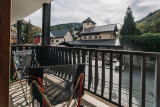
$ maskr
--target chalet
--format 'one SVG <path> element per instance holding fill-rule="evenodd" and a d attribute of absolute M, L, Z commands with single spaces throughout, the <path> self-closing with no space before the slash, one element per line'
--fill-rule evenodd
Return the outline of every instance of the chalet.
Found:
<path fill-rule="evenodd" d="M 80 33 L 80 39 L 83 40 L 90 40 L 105 39 L 114 39 L 116 38 L 117 24 L 112 24 L 100 26 L 95 26 L 96 24 L 89 16 L 87 19 L 82 22 L 83 26 L 83 28 L 81 32 Z"/>
<path fill-rule="evenodd" d="M 61 45 L 63 45 L 75 47 L 83 47 L 100 48 L 104 48 L 111 49 L 109 48 L 116 49 L 121 49 L 122 47 L 120 43 L 119 39 L 116 39 L 117 25 L 118 24 L 112 24 L 100 26 L 95 26 L 96 24 L 89 16 L 87 19 L 82 22 L 83 26 L 83 28 L 81 32 L 79 32 L 79 38 L 80 36 L 79 40 L 67 42 L 61 43 Z"/>
<path fill-rule="evenodd" d="M 70 30 L 66 29 L 68 30 L 64 30 L 52 31 L 50 33 L 50 45 L 57 45 L 63 42 L 66 42 L 73 41 L 73 36 Z M 34 43 L 40 45 L 42 44 L 42 32 L 37 33 L 34 37 Z"/>

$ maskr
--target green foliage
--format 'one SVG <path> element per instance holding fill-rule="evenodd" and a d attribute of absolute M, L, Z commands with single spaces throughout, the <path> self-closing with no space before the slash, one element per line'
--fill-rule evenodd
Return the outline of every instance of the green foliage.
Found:
<path fill-rule="evenodd" d="M 24 44 L 26 43 L 30 43 L 29 42 L 30 37 L 31 39 L 30 32 L 32 32 L 32 30 L 31 26 L 32 28 L 31 21 L 30 19 L 29 21 L 26 25 L 24 29 L 24 33 L 22 41 Z"/>
<path fill-rule="evenodd" d="M 74 40 L 77 40 L 78 38 L 78 36 L 74 36 Z"/>
<path fill-rule="evenodd" d="M 141 20 L 137 21 L 137 27 L 142 31 L 140 32 L 147 33 L 160 33 L 160 10 L 158 10 L 156 11 L 152 13 L 151 13 Z"/>
<path fill-rule="evenodd" d="M 134 21 L 134 19 L 132 15 L 132 11 L 130 7 L 128 7 L 126 13 L 126 15 L 124 19 L 124 23 L 120 32 L 120 33 L 122 36 L 129 35 L 140 35 L 141 34 L 140 30 L 138 30 Z"/>
<path fill-rule="evenodd" d="M 58 30 L 70 29 L 73 35 L 77 35 L 76 34 L 80 29 L 82 26 L 82 24 L 80 23 L 68 23 L 66 24 L 61 24 L 53 26 L 50 27 L 50 29 L 55 31 Z"/>
<path fill-rule="evenodd" d="M 131 42 L 135 44 L 133 45 L 137 45 L 141 47 L 141 49 L 143 49 L 145 51 L 156 52 L 160 52 L 160 33 L 152 34 L 154 33 L 149 33 L 145 34 L 136 36 L 129 36 L 131 37 L 126 36 L 122 36 L 120 39 L 122 43 L 127 43 Z"/>
<path fill-rule="evenodd" d="M 35 26 L 31 24 L 31 20 L 28 21 L 30 22 L 28 22 L 24 20 L 22 20 L 22 34 L 21 32 L 22 38 L 21 37 L 22 43 L 32 44 L 33 42 L 33 37 L 34 35 L 42 30 L 40 27 Z M 17 28 L 17 24 L 12 25 L 16 28 Z"/>

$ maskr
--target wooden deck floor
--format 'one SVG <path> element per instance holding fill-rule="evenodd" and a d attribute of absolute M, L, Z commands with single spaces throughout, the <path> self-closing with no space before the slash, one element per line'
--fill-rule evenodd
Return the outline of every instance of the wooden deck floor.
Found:
<path fill-rule="evenodd" d="M 29 107 L 29 105 L 26 105 L 26 102 L 24 98 L 22 89 L 19 83 L 15 82 L 11 84 L 10 93 L 10 107 Z M 115 106 L 109 103 L 108 102 L 101 99 L 93 95 L 92 94 L 85 91 L 85 93 L 83 97 L 82 98 L 82 105 L 85 107 L 115 107 Z M 47 78 L 54 81 L 58 82 L 62 81 L 61 80 L 55 77 L 48 75 L 47 74 Z M 67 102 L 63 102 L 63 103 L 57 105 L 54 107 L 66 107 Z M 76 107 L 77 104 L 75 103 L 77 103 L 76 100 L 72 100 L 71 105 L 70 107 Z M 29 99 L 29 93 L 30 91 L 29 86 L 27 86 L 27 98 Z M 26 85 L 23 83 L 24 90 L 26 91 Z M 29 102 L 29 100 L 27 101 Z"/>

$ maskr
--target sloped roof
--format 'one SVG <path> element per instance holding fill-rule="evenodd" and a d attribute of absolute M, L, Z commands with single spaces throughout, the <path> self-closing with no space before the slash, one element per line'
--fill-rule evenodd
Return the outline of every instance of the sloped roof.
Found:
<path fill-rule="evenodd" d="M 42 36 L 42 32 L 38 32 L 38 33 L 34 35 L 34 37 L 38 36 Z M 50 37 L 55 38 L 51 32 L 50 33 Z"/>
<path fill-rule="evenodd" d="M 115 30 L 117 26 L 116 24 L 108 24 L 110 25 L 97 26 L 85 29 L 80 32 L 81 34 L 84 33 L 93 33 L 102 32 L 115 31 Z"/>
<path fill-rule="evenodd" d="M 69 30 L 70 29 L 65 29 L 65 30 L 51 31 L 50 33 L 50 37 L 56 38 L 60 38 L 64 37 Z M 40 32 L 38 33 L 33 37 L 38 36 L 42 36 L 42 32 Z"/>
<path fill-rule="evenodd" d="M 82 23 L 93 22 L 95 25 L 96 23 L 89 17 L 82 22 Z"/>
<path fill-rule="evenodd" d="M 74 41 L 66 42 L 68 45 L 75 46 L 92 46 L 107 47 L 121 47 L 121 45 L 119 39 L 103 39 L 101 40 L 78 40 Z"/>
<path fill-rule="evenodd" d="M 61 38 L 65 36 L 65 35 L 69 30 L 70 29 L 66 29 L 64 30 L 52 31 L 51 32 L 55 38 Z"/>

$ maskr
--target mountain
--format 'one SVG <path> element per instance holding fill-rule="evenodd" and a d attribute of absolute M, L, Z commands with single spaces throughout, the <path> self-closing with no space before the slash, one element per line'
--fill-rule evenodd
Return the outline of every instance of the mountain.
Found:
<path fill-rule="evenodd" d="M 147 16 L 140 20 L 135 23 L 137 23 L 137 27 L 143 32 L 141 33 L 160 33 L 160 9 L 153 12 L 154 13 L 149 13 Z"/>
<path fill-rule="evenodd" d="M 70 29 L 75 36 L 77 32 L 82 28 L 82 24 L 80 23 L 68 23 L 66 24 L 60 24 L 52 26 L 51 25 L 51 30 L 57 31 L 56 30 Z"/>

